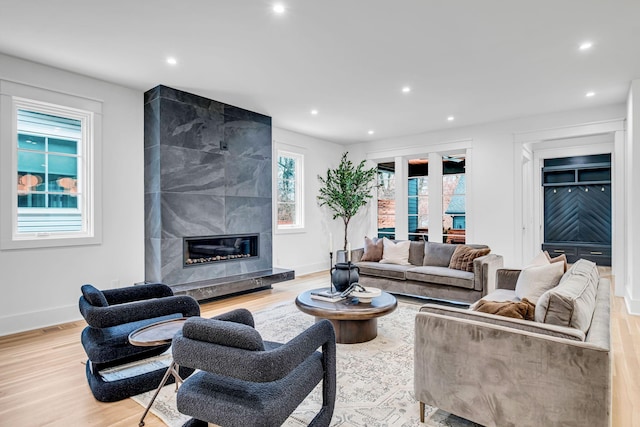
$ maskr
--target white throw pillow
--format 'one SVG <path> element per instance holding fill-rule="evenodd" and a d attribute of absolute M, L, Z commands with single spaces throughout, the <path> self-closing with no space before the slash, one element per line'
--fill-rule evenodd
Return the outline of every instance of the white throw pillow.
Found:
<path fill-rule="evenodd" d="M 534 266 L 549 265 L 550 263 L 549 259 L 546 254 L 542 251 L 540 251 L 530 262 L 527 266 L 527 267 Z"/>
<path fill-rule="evenodd" d="M 534 304 L 536 304 L 540 296 L 548 290 L 557 286 L 564 273 L 564 268 L 562 263 L 551 263 L 546 265 L 534 265 L 526 268 L 521 271 L 516 283 L 515 290 L 516 296 L 522 300 L 526 298 Z"/>
<path fill-rule="evenodd" d="M 395 243 L 385 237 L 383 240 L 383 247 L 384 247 L 382 259 L 378 262 L 382 263 L 393 264 L 406 265 L 410 265 L 409 258 L 410 241 L 403 241 Z"/>

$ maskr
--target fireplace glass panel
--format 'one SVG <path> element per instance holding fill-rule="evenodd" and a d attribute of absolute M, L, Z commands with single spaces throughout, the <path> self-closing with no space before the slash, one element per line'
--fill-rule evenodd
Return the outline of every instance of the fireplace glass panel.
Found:
<path fill-rule="evenodd" d="M 219 262 L 245 259 L 258 257 L 258 235 L 225 235 L 221 236 L 190 237 L 184 239 L 184 259 L 185 266 L 193 266 Z"/>

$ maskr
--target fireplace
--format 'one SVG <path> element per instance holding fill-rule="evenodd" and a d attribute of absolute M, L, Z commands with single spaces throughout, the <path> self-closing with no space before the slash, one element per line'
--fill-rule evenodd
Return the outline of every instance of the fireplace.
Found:
<path fill-rule="evenodd" d="M 191 267 L 230 261 L 243 260 L 250 258 L 254 259 L 259 257 L 259 234 L 237 234 L 235 235 L 201 236 L 195 237 L 185 237 L 183 241 L 184 267 Z"/>

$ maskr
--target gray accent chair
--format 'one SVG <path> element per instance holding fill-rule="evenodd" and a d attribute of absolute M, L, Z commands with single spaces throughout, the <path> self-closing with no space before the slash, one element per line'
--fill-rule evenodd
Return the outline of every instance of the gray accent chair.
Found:
<path fill-rule="evenodd" d="M 565 326 L 558 322 L 548 323 L 547 319 L 554 316 L 551 309 L 538 302 L 536 318 L 540 309 L 548 311 L 545 321 L 528 321 L 469 310 L 428 304 L 422 307 L 415 320 L 415 337 L 414 392 L 420 404 L 421 419 L 427 404 L 488 427 L 517 427 L 550 426 L 577 427 L 588 426 L 605 427 L 611 424 L 611 393 L 610 280 L 598 277 L 596 265 L 583 259 L 566 273 L 558 286 L 548 291 L 557 307 L 566 305 L 568 316 L 564 320 L 579 326 Z M 497 294 L 508 295 L 515 287 L 520 270 L 500 269 L 496 277 Z"/>
<path fill-rule="evenodd" d="M 336 390 L 336 353 L 335 334 L 332 324 L 327 320 L 319 321 L 285 344 L 263 341 L 260 335 L 254 328 L 254 321 L 250 311 L 239 309 L 213 319 L 193 318 L 186 320 L 182 331 L 174 337 L 172 350 L 174 359 L 180 366 L 201 370 L 184 381 L 177 394 L 177 407 L 180 413 L 195 417 L 184 426 L 197 426 L 211 423 L 227 427 L 280 426 L 315 387 L 322 381 L 323 406 L 309 425 L 314 426 L 329 426 L 333 414 Z"/>
<path fill-rule="evenodd" d="M 154 346 L 136 346 L 129 344 L 128 335 L 135 330 L 159 321 L 200 315 L 200 308 L 198 302 L 190 296 L 174 296 L 172 290 L 164 284 L 153 283 L 101 291 L 88 283 L 81 287 L 82 294 L 79 299 L 79 310 L 88 324 L 81 334 L 81 341 L 88 358 L 86 366 L 86 375 L 91 391 L 96 399 L 103 402 L 113 402 L 154 389 L 159 385 L 164 375 L 166 368 L 112 381 L 105 381 L 100 373 L 101 370 L 152 357 L 161 354 L 169 348 L 170 344 Z M 194 371 L 185 368 L 180 369 L 181 376 L 185 377 Z"/>

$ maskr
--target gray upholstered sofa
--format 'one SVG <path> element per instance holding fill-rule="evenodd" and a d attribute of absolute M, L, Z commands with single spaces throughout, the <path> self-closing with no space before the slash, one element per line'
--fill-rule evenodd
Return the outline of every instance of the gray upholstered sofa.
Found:
<path fill-rule="evenodd" d="M 610 280 L 599 277 L 596 264 L 580 259 L 562 278 L 559 284 L 538 299 L 534 321 L 521 320 L 474 311 L 428 304 L 422 307 L 415 320 L 414 392 L 423 412 L 425 403 L 486 426 L 564 426 L 610 426 L 611 385 Z M 497 292 L 502 300 L 515 287 L 519 270 L 498 270 Z"/>
<path fill-rule="evenodd" d="M 503 257 L 496 254 L 490 254 L 473 259 L 473 271 L 465 271 L 449 268 L 449 263 L 455 248 L 459 245 L 420 241 L 416 242 L 411 241 L 408 260 L 410 265 L 387 264 L 369 261 L 360 261 L 364 253 L 364 248 L 352 250 L 352 261 L 358 266 L 360 277 L 359 281 L 361 285 L 375 287 L 393 293 L 468 303 L 473 303 L 486 294 L 489 288 L 493 286 L 496 270 L 503 266 Z M 476 249 L 488 247 L 484 245 L 466 245 Z"/>

